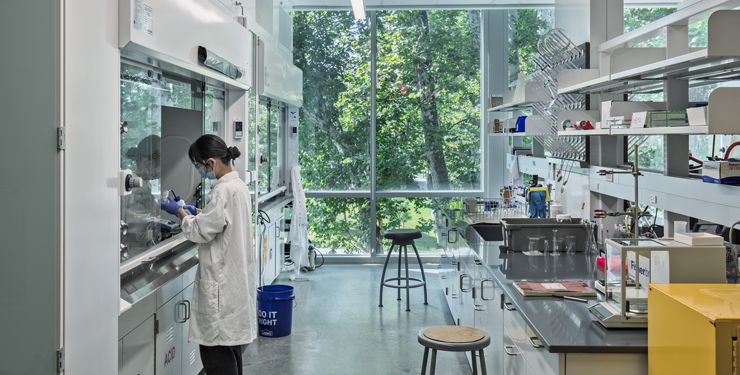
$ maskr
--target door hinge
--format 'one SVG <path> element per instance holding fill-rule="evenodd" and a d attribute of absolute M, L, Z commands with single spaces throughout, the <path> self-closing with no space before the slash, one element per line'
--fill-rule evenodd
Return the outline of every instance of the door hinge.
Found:
<path fill-rule="evenodd" d="M 500 309 L 503 310 L 504 308 L 504 296 L 502 293 L 500 296 Z"/>
<path fill-rule="evenodd" d="M 59 349 L 58 349 L 56 353 L 57 365 L 57 373 L 61 373 L 64 372 L 65 368 L 64 361 L 64 349 L 63 347 Z"/>
<path fill-rule="evenodd" d="M 64 127 L 58 127 L 57 130 L 57 144 L 58 150 L 65 150 L 66 148 L 66 128 Z"/>

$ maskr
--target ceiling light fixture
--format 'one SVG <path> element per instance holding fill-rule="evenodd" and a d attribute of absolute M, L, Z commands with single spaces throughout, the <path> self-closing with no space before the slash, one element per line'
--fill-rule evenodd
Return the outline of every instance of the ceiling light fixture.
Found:
<path fill-rule="evenodd" d="M 354 15 L 356 19 L 366 19 L 365 11 L 365 7 L 364 0 L 351 0 Z"/>

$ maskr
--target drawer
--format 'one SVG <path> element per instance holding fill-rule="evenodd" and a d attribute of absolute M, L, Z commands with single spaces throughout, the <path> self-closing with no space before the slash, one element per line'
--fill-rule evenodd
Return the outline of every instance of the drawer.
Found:
<path fill-rule="evenodd" d="M 527 325 L 526 328 L 527 342 L 519 346 L 524 353 L 528 365 L 534 374 L 539 375 L 559 375 L 559 353 L 551 353 L 543 346 L 538 348 L 534 346 L 535 344 L 542 345 L 542 344 L 538 342 L 537 334 Z"/>
<path fill-rule="evenodd" d="M 521 315 L 517 310 L 512 310 L 515 308 L 510 304 L 505 304 L 504 314 L 504 326 L 508 331 L 517 346 L 523 347 L 526 342 L 527 344 L 526 326 L 525 322 Z M 522 354 L 526 357 L 526 353 Z"/>
<path fill-rule="evenodd" d="M 503 359 L 504 372 L 508 375 L 526 375 L 527 369 L 527 365 L 519 347 L 514 342 L 508 331 L 504 328 L 503 339 L 504 348 Z"/>

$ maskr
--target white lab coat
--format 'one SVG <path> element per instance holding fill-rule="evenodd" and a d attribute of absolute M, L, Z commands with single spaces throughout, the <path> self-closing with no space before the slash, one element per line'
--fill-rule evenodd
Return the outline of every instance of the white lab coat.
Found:
<path fill-rule="evenodd" d="M 191 317 L 188 341 L 206 346 L 231 346 L 247 344 L 255 340 L 257 335 L 255 267 L 255 254 L 252 241 L 251 208 L 251 201 L 247 185 L 241 180 L 236 172 L 230 172 L 221 177 L 215 184 L 209 195 L 207 204 L 201 213 L 196 216 L 187 216 L 182 221 L 182 230 L 187 239 L 198 244 L 199 263 L 195 281 Z"/>
<path fill-rule="evenodd" d="M 290 279 L 293 280 L 298 277 L 301 267 L 309 265 L 308 256 L 307 217 L 305 198 L 305 193 L 302 186 L 300 171 L 300 166 L 296 166 L 291 169 L 292 191 L 294 197 L 291 221 L 290 240 L 291 240 L 290 255 L 291 259 L 294 263 L 294 272 Z"/>

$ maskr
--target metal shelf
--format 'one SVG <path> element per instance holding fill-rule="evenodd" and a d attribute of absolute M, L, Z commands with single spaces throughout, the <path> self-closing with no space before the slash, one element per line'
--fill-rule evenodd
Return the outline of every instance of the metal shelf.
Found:
<path fill-rule="evenodd" d="M 561 88 L 558 88 L 558 94 L 573 94 L 586 93 L 594 88 L 598 88 L 604 85 L 610 85 L 610 75 L 605 76 L 601 77 L 565 87 Z"/>

